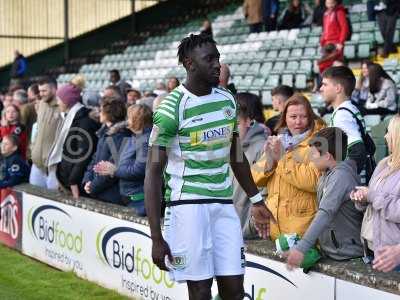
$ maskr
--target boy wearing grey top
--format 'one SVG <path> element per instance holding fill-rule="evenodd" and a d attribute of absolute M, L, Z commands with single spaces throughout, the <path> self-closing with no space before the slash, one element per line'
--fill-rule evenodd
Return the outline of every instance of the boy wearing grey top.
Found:
<path fill-rule="evenodd" d="M 340 128 L 333 127 L 323 129 L 317 133 L 310 143 L 311 151 L 311 161 L 323 174 L 319 180 L 317 192 L 317 199 L 319 206 L 317 213 L 310 226 L 302 238 L 287 254 L 287 263 L 289 268 L 298 267 L 301 263 L 307 250 L 314 246 L 318 240 L 322 255 L 337 260 L 344 260 L 363 256 L 363 250 L 360 239 L 360 231 L 363 217 L 362 213 L 357 210 L 350 198 L 350 193 L 359 183 L 356 164 L 353 160 L 345 160 L 347 148 L 347 136 Z"/>

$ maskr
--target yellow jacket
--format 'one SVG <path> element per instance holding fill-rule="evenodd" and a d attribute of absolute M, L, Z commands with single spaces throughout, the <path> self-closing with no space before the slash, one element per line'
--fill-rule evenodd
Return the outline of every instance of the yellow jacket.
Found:
<path fill-rule="evenodd" d="M 292 233 L 303 235 L 309 226 L 314 217 L 318 207 L 316 199 L 316 193 L 318 180 L 320 175 L 317 169 L 309 160 L 310 149 L 308 145 L 310 140 L 316 132 L 325 126 L 318 121 L 315 126 L 313 132 L 302 142 L 292 150 L 287 152 L 279 161 L 275 169 L 264 174 L 264 167 L 266 158 L 264 154 L 256 164 L 252 168 L 252 175 L 254 180 L 258 187 L 267 187 L 268 197 L 267 195 L 266 204 L 277 222 L 275 223 L 271 222 L 271 239 L 274 240 L 281 234 Z"/>

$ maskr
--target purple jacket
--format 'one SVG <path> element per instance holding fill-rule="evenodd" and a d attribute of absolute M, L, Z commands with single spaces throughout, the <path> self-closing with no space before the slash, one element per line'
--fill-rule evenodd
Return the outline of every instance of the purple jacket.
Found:
<path fill-rule="evenodd" d="M 372 205 L 373 211 L 373 243 L 374 251 L 378 250 L 381 247 L 389 245 L 395 245 L 400 243 L 400 170 L 394 172 L 383 180 L 380 179 L 384 173 L 388 171 L 387 159 L 383 159 L 378 165 L 374 172 L 369 184 L 368 202 Z"/>

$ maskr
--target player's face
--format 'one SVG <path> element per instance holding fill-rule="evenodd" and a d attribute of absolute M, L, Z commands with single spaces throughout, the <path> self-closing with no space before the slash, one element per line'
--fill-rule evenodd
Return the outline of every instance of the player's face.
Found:
<path fill-rule="evenodd" d="M 196 78 L 213 86 L 217 86 L 219 82 L 220 72 L 221 65 L 219 61 L 220 55 L 215 45 L 211 43 L 205 43 L 200 47 L 194 48 L 192 58 L 193 68 L 193 72 Z"/>

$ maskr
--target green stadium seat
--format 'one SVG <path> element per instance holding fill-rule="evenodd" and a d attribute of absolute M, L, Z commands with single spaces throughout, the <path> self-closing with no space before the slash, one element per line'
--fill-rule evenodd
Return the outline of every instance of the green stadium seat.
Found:
<path fill-rule="evenodd" d="M 319 39 L 322 33 L 322 27 L 318 26 L 319 27 L 313 27 L 311 30 L 310 35 L 313 36 L 317 37 Z"/>
<path fill-rule="evenodd" d="M 275 61 L 277 59 L 278 55 L 278 51 L 276 50 L 272 50 L 268 52 L 266 58 L 267 61 Z"/>
<path fill-rule="evenodd" d="M 365 59 L 365 58 L 369 58 L 371 53 L 370 54 L 371 49 L 369 48 L 371 48 L 370 44 L 360 44 L 358 47 L 358 58 Z"/>
<path fill-rule="evenodd" d="M 354 59 L 356 56 L 356 49 L 355 45 L 347 44 L 346 44 L 344 48 L 344 56 L 348 59 Z"/>
<path fill-rule="evenodd" d="M 301 58 L 303 54 L 303 49 L 301 48 L 296 48 L 292 50 L 289 57 L 289 60 L 297 60 Z"/>
<path fill-rule="evenodd" d="M 268 77 L 273 67 L 273 63 L 271 62 L 267 62 L 265 63 L 264 63 L 260 69 L 260 72 L 259 73 L 261 77 L 266 78 Z"/>
<path fill-rule="evenodd" d="M 300 63 L 299 70 L 296 72 L 299 74 L 307 74 L 307 75 L 311 74 L 313 66 L 313 65 L 312 61 L 308 60 L 302 60 Z"/>
<path fill-rule="evenodd" d="M 285 62 L 279 61 L 277 61 L 274 65 L 273 70 L 272 68 L 271 74 L 280 74 L 284 71 L 285 67 Z"/>
<path fill-rule="evenodd" d="M 271 89 L 277 87 L 279 84 L 280 76 L 278 75 L 270 75 L 267 80 L 264 87 L 266 89 Z"/>
<path fill-rule="evenodd" d="M 251 89 L 258 90 L 259 90 L 264 86 L 265 82 L 265 78 L 258 78 L 254 79 L 254 80 L 252 84 Z"/>
<path fill-rule="evenodd" d="M 266 52 L 264 51 L 259 51 L 255 53 L 257 54 L 256 55 L 254 59 L 255 62 L 260 62 L 260 63 L 264 61 L 266 56 Z"/>
<path fill-rule="evenodd" d="M 356 33 L 361 31 L 361 23 L 357 22 L 357 23 L 352 21 L 352 27 L 353 33 Z"/>
<path fill-rule="evenodd" d="M 283 75 L 282 76 L 282 83 L 281 83 L 282 85 L 293 86 L 293 74 L 285 74 Z"/>
<path fill-rule="evenodd" d="M 310 59 L 314 59 L 316 57 L 317 53 L 317 52 L 316 48 L 306 48 L 304 51 L 303 58 Z"/>
<path fill-rule="evenodd" d="M 297 74 L 295 78 L 295 86 L 296 88 L 301 90 L 302 89 L 306 89 L 307 85 L 307 76 L 304 74 Z"/>
<path fill-rule="evenodd" d="M 272 101 L 271 90 L 266 90 L 262 92 L 262 104 L 265 106 L 270 106 L 272 105 Z"/>
<path fill-rule="evenodd" d="M 247 76 L 241 81 L 240 81 L 238 85 L 237 84 L 238 89 L 243 90 L 247 90 L 245 91 L 249 90 L 252 84 L 253 80 L 253 76 Z"/>
<path fill-rule="evenodd" d="M 247 63 L 243 64 L 242 63 L 236 71 L 236 74 L 239 75 L 245 75 L 247 73 L 247 69 L 248 70 L 250 65 Z"/>
<path fill-rule="evenodd" d="M 299 34 L 298 33 L 298 38 L 302 38 L 307 37 L 309 36 L 311 32 L 311 28 L 309 27 L 303 27 L 305 28 L 301 28 Z"/>
<path fill-rule="evenodd" d="M 369 22 L 362 22 L 360 26 L 360 31 L 374 31 L 376 26 L 376 22 L 372 21 L 367 21 Z"/>
<path fill-rule="evenodd" d="M 281 61 L 285 61 L 289 58 L 290 52 L 290 50 L 286 49 L 282 50 L 279 53 L 278 59 L 277 60 Z"/>
<path fill-rule="evenodd" d="M 258 75 L 260 70 L 260 63 L 254 63 L 252 64 L 251 64 L 247 71 L 247 75 Z"/>
<path fill-rule="evenodd" d="M 307 46 L 310 47 L 318 47 L 318 46 L 320 42 L 320 37 L 318 36 L 312 36 L 308 38 Z"/>
<path fill-rule="evenodd" d="M 366 32 L 361 32 L 360 35 L 360 41 L 362 42 L 366 42 L 371 43 L 371 44 L 375 42 L 375 35 L 373 31 L 368 31 Z"/>
<path fill-rule="evenodd" d="M 294 41 L 296 46 L 302 46 L 302 47 L 306 46 L 307 42 L 307 39 L 305 38 L 298 38 Z"/>
<path fill-rule="evenodd" d="M 297 61 L 289 61 L 287 64 L 286 69 L 285 67 L 284 73 L 295 74 L 299 68 L 299 62 Z"/>

